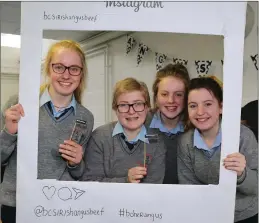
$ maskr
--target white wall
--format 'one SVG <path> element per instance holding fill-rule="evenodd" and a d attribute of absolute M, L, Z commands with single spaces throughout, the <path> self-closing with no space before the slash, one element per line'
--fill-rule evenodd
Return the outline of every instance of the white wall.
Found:
<path fill-rule="evenodd" d="M 175 57 L 189 60 L 187 67 L 192 78 L 198 76 L 195 67 L 194 60 L 211 59 L 218 65 L 214 67 L 214 71 L 209 73 L 217 74 L 222 80 L 222 68 L 220 60 L 223 58 L 223 41 L 222 37 L 216 36 L 184 35 L 186 34 L 157 33 L 145 33 L 139 32 L 132 35 L 137 41 L 142 42 L 148 46 L 154 51 L 147 54 L 142 63 L 137 68 L 137 47 L 127 55 L 125 54 L 126 46 L 126 37 L 123 37 L 114 41 L 109 44 L 109 50 L 112 63 L 112 68 L 113 84 L 121 79 L 131 76 L 146 82 L 151 91 L 152 86 L 156 72 L 155 59 L 155 52 L 163 53 L 171 58 Z"/>
<path fill-rule="evenodd" d="M 192 78 L 198 76 L 194 62 L 194 60 L 213 60 L 212 66 L 208 74 L 216 75 L 221 81 L 223 79 L 221 59 L 224 59 L 224 39 L 220 36 L 194 35 L 163 33 L 148 33 L 138 32 L 131 35 L 139 42 L 142 42 L 151 48 L 153 52 L 147 54 L 142 63 L 137 68 L 137 47 L 135 47 L 133 51 L 126 55 L 126 36 L 120 38 L 113 41 L 109 42 L 109 57 L 111 69 L 112 85 L 114 85 L 117 81 L 130 76 L 145 82 L 148 86 L 152 97 L 151 90 L 156 71 L 155 62 L 155 52 L 163 53 L 171 58 L 175 57 L 189 60 L 187 67 Z M 244 61 L 243 93 L 242 105 L 243 105 L 250 101 L 258 98 L 257 90 L 258 86 L 257 75 L 257 71 L 249 55 L 255 55 L 257 52 L 257 20 L 256 22 L 251 33 L 249 35 L 245 40 Z M 234 79 L 236 74 L 232 74 Z M 256 2 L 250 4 L 256 5 Z M 112 119 L 116 119 L 114 115 Z M 255 6 L 254 9 L 258 9 Z"/>
<path fill-rule="evenodd" d="M 11 95 L 16 94 L 18 91 L 18 87 L 19 81 L 18 77 L 19 67 L 18 68 L 19 62 L 19 57 L 20 51 L 18 48 L 2 47 L 1 48 L 1 69 L 0 74 L 1 72 L 0 81 L 0 85 L 1 83 L 0 90 L 1 95 L 0 99 L 1 105 L 1 109 Z"/>
<path fill-rule="evenodd" d="M 19 83 L 18 75 L 14 74 L 2 74 L 1 77 L 1 88 L 0 86 L 1 92 L 1 109 L 2 109 L 6 101 L 8 100 L 10 96 L 18 93 L 19 85 L 18 87 Z"/>
<path fill-rule="evenodd" d="M 250 55 L 253 55 L 258 54 L 258 28 L 259 24 L 258 23 L 258 2 L 249 2 L 249 3 L 255 12 L 255 24 L 249 36 L 245 39 L 244 50 L 244 66 L 243 87 L 243 105 L 250 101 L 257 99 L 258 99 L 258 71 L 256 70 L 254 65 L 251 60 Z M 259 67 L 259 60 L 257 63 L 257 67 Z"/>
<path fill-rule="evenodd" d="M 220 60 L 224 57 L 223 52 L 223 40 L 221 37 L 211 36 L 197 36 L 191 35 L 189 36 L 177 34 L 143 33 L 136 33 L 132 35 L 138 40 L 141 41 L 156 51 L 177 57 L 187 59 L 189 60 L 187 68 L 188 67 L 191 77 L 197 77 L 198 75 L 195 67 L 194 60 L 208 59 L 213 61 L 213 65 L 209 73 L 218 76 L 222 81 L 222 66 Z M 126 77 L 130 76 L 138 78 L 140 80 L 145 81 L 150 88 L 151 88 L 154 78 L 156 72 L 155 67 L 155 58 L 154 53 L 148 54 L 144 59 L 142 64 L 137 68 L 136 61 L 137 49 L 136 49 L 128 55 L 125 54 L 126 37 L 124 37 L 109 43 L 109 50 L 112 63 L 112 68 L 113 84 L 117 81 Z M 244 88 L 243 103 L 251 100 L 257 98 L 257 72 L 249 55 L 255 55 L 257 46 L 256 39 L 256 35 L 247 37 L 249 38 L 246 40 L 244 56 Z"/>

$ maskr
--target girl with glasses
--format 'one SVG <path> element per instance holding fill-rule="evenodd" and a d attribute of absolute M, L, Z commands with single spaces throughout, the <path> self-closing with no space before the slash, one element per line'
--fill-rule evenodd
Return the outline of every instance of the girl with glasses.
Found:
<path fill-rule="evenodd" d="M 150 105 L 150 99 L 147 87 L 144 83 L 132 78 L 127 78 L 118 82 L 114 89 L 112 106 L 117 116 L 118 121 L 107 124 L 96 129 L 92 134 L 87 149 L 86 160 L 86 171 L 82 180 L 89 181 L 109 182 L 124 183 L 162 183 L 164 174 L 164 163 L 165 153 L 163 141 L 156 135 L 149 134 L 144 124 Z"/>
<path fill-rule="evenodd" d="M 184 117 L 186 94 L 190 80 L 189 75 L 187 69 L 183 65 L 177 64 L 174 65 L 170 64 L 157 72 L 155 80 L 153 86 L 153 97 L 154 109 L 149 112 L 147 119 L 145 124 L 148 129 L 156 130 L 160 134 L 164 141 L 166 145 L 166 166 L 165 175 L 163 183 L 166 184 L 178 184 L 177 171 L 177 140 L 178 136 L 184 132 L 184 124 L 185 122 Z"/>
<path fill-rule="evenodd" d="M 219 173 L 221 161 L 221 144 L 222 140 L 221 129 L 221 120 L 223 101 L 223 96 L 222 89 L 216 81 L 210 78 L 196 78 L 191 80 L 189 89 L 188 98 L 189 130 L 180 137 L 178 155 L 178 171 L 180 184 L 195 184 L 200 185 L 219 184 Z M 227 155 L 223 162 L 224 167 L 228 170 L 236 172 L 237 176 L 235 214 L 235 222 L 244 223 L 258 223 L 258 145 L 254 135 L 251 130 L 241 124 L 240 133 L 240 137 L 239 152 Z"/>
<path fill-rule="evenodd" d="M 85 87 L 86 73 L 86 68 L 85 55 L 81 48 L 76 42 L 65 40 L 56 43 L 50 47 L 45 62 L 45 73 L 47 80 L 46 84 L 42 85 L 40 91 L 39 106 L 39 129 L 38 134 L 39 138 L 38 145 L 38 179 L 55 179 L 65 181 L 70 181 L 79 180 L 82 176 L 85 170 L 84 156 L 85 148 L 93 128 L 94 119 L 92 113 L 81 104 L 82 95 Z M 7 163 L 4 175 L 3 182 L 0 187 L 0 202 L 2 205 L 2 223 L 15 223 L 16 187 L 17 151 L 17 134 L 18 123 L 21 118 L 26 115 L 26 111 L 18 101 L 18 97 L 12 97 L 7 104 L 4 110 L 4 127 L 0 134 L 1 146 L 0 144 L 1 159 L 1 163 Z M 75 134 L 71 134 L 74 129 Z"/>

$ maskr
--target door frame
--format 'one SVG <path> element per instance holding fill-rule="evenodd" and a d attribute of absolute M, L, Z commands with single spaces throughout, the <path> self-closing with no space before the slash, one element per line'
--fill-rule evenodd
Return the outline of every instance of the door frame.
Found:
<path fill-rule="evenodd" d="M 105 87 L 104 91 L 105 105 L 104 103 L 105 109 L 105 123 L 108 123 L 112 121 L 112 87 L 113 89 L 112 82 L 111 67 L 109 59 L 108 49 L 108 45 L 106 44 L 100 46 L 85 50 L 84 51 L 87 60 L 90 58 L 98 55 L 103 54 L 104 56 L 104 64 L 103 62 L 104 70 L 104 87 Z M 86 65 L 87 63 L 87 61 L 86 60 Z"/>

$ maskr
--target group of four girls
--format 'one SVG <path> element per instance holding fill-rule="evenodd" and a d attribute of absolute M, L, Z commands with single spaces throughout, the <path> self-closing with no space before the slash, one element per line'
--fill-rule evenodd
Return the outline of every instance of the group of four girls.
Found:
<path fill-rule="evenodd" d="M 114 89 L 112 107 L 116 114 L 118 121 L 112 122 L 99 127 L 93 131 L 94 119 L 92 114 L 88 109 L 81 105 L 81 100 L 86 81 L 87 67 L 84 53 L 78 44 L 72 41 L 65 40 L 54 44 L 50 47 L 45 62 L 45 73 L 48 80 L 40 89 L 38 160 L 38 179 L 74 180 L 108 182 L 127 183 L 186 184 L 218 184 L 219 180 L 221 136 L 221 119 L 223 100 L 222 89 L 216 81 L 210 78 L 197 78 L 190 80 L 187 69 L 181 65 L 168 65 L 157 72 L 153 87 L 153 102 L 154 106 L 152 110 L 149 93 L 146 84 L 133 78 L 127 78 L 116 83 Z M 257 222 L 257 189 L 258 159 L 257 142 L 252 132 L 247 128 L 241 125 L 239 153 L 230 154 L 225 158 L 223 163 L 226 169 L 237 172 L 237 184 L 235 218 L 235 222 Z M 17 130 L 19 121 L 26 113 L 18 102 L 18 97 L 12 97 L 6 104 L 3 114 L 4 126 L 0 135 L 1 164 L 6 163 L 6 168 L 0 190 L 0 204 L 2 204 L 2 223 L 15 223 L 17 151 Z M 71 132 L 77 120 L 81 120 L 82 124 L 77 141 L 71 139 Z"/>

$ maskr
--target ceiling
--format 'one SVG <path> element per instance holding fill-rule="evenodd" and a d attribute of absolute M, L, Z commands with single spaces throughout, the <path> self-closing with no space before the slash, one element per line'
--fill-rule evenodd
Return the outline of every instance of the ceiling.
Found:
<path fill-rule="evenodd" d="M 0 13 L 1 29 L 1 33 L 12 34 L 20 35 L 20 28 L 21 6 L 21 2 L 0 2 Z M 56 31 L 47 30 L 43 32 L 43 38 L 48 39 L 60 40 L 63 39 L 71 39 L 80 42 L 87 39 L 92 37 L 98 34 L 103 33 L 102 31 L 70 31 L 68 32 L 64 30 Z"/>

